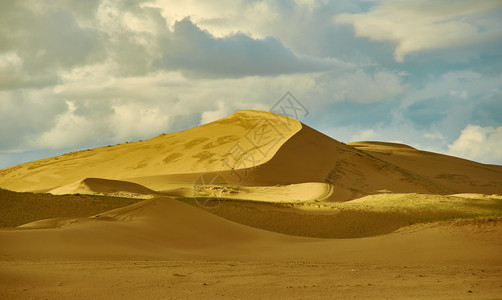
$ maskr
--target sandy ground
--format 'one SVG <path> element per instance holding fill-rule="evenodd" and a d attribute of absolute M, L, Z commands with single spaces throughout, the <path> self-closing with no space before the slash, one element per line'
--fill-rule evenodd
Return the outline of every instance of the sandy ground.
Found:
<path fill-rule="evenodd" d="M 163 261 L 81 261 L 63 262 L 45 261 L 41 262 L 25 261 L 8 262 L 2 261 L 0 265 L 0 295 L 2 299 L 209 299 L 219 298 L 224 299 L 324 299 L 328 298 L 345 299 L 500 299 L 502 295 L 502 270 L 499 266 L 461 265 L 423 265 L 417 266 L 389 264 L 353 264 L 335 263 L 329 264 L 296 262 L 282 263 L 221 261 L 214 262 L 188 261 L 167 262 Z"/>
<path fill-rule="evenodd" d="M 431 298 L 454 299 L 473 297 L 486 299 L 502 297 L 502 285 L 500 280 L 502 273 L 502 219 L 495 217 L 453 220 L 431 223 L 425 223 L 404 227 L 391 234 L 355 239 L 321 239 L 291 236 L 253 228 L 229 221 L 190 205 L 166 198 L 145 201 L 84 219 L 57 219 L 30 223 L 22 229 L 0 230 L 0 291 L 2 298 L 27 299 L 62 298 L 205 298 L 209 297 L 236 298 L 324 298 L 329 297 L 354 298 Z"/>

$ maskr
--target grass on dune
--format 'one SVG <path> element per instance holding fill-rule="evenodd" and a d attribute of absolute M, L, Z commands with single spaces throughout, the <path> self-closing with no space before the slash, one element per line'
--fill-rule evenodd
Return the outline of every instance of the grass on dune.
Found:
<path fill-rule="evenodd" d="M 56 195 L 41 193 L 21 193 L 0 189 L 0 228 L 13 227 L 43 219 L 63 217 L 88 217 L 109 210 L 137 203 L 141 199 L 135 199 L 116 197 L 78 194 L 74 195 Z"/>
<path fill-rule="evenodd" d="M 411 224 L 461 218 L 468 218 L 502 216 L 502 196 L 494 195 L 490 196 L 480 195 L 475 198 L 464 198 L 451 196 L 420 194 L 380 194 L 345 202 L 318 202 L 314 201 L 298 202 L 258 202 L 253 200 L 180 197 L 175 197 L 180 201 L 197 206 L 232 221 L 257 228 L 294 235 L 330 238 L 353 238 L 379 235 L 389 233 Z M 143 200 L 118 197 L 87 195 L 70 195 L 56 196 L 48 194 L 28 193 L 18 193 L 0 189 L 0 228 L 13 227 L 37 220 L 61 217 L 86 217 L 133 204 Z"/>
<path fill-rule="evenodd" d="M 182 197 L 178 199 L 187 203 L 198 206 L 224 218 L 250 226 L 272 231 L 295 235 L 328 238 L 353 238 L 380 235 L 392 232 L 402 227 L 417 223 L 430 222 L 461 218 L 471 218 L 493 216 L 502 216 L 502 196 L 484 196 L 476 198 L 463 198 L 451 196 L 420 194 L 383 194 L 346 202 L 317 202 L 313 201 L 305 202 L 256 202 L 247 200 L 231 199 L 198 198 Z"/>

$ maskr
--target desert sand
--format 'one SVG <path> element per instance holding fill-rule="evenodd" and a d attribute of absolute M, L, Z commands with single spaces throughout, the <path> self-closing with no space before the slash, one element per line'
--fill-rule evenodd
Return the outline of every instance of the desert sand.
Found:
<path fill-rule="evenodd" d="M 230 116 L 199 127 L 142 141 L 87 150 L 18 165 L 0 171 L 1 228 L 0 233 L 0 299 L 33 299 L 144 298 L 148 299 L 269 298 L 336 298 L 495 299 L 502 297 L 502 166 L 488 165 L 419 150 L 406 145 L 378 142 L 341 143 L 297 121 L 280 115 L 257 111 L 240 111 Z"/>

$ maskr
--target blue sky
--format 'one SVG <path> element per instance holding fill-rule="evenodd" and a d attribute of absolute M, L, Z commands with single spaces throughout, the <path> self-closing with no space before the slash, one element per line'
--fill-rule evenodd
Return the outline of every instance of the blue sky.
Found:
<path fill-rule="evenodd" d="M 269 110 L 287 91 L 291 92 L 309 111 L 309 115 L 301 121 L 341 141 L 374 140 L 401 142 L 421 149 L 449 154 L 486 163 L 502 164 L 502 20 L 502 1 L 432 1 L 324 1 L 308 0 L 286 1 L 170 1 L 43 1 L 1 1 L 0 9 L 0 168 L 71 151 L 150 138 L 160 134 L 178 131 L 209 122 L 241 109 Z"/>

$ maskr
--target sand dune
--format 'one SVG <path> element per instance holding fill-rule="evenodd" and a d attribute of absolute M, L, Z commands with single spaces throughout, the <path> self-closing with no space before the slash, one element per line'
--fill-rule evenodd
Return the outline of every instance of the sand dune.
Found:
<path fill-rule="evenodd" d="M 36 221 L 20 226 L 21 230 L 0 230 L 0 257 L 26 257 L 50 259 L 78 259 L 105 260 L 154 258 L 161 259 L 193 259 L 198 257 L 209 258 L 225 257 L 232 252 L 242 253 L 252 244 L 258 246 L 295 238 L 252 228 L 229 221 L 191 206 L 169 198 L 158 198 L 146 200 L 130 206 L 102 213 L 90 218 L 61 218 Z"/>
<path fill-rule="evenodd" d="M 255 168 L 245 183 L 249 185 L 258 184 L 272 184 L 276 183 L 287 184 L 310 181 L 319 182 L 328 182 L 334 186 L 334 196 L 337 201 L 343 201 L 353 199 L 370 194 L 378 193 L 383 190 L 397 192 L 446 193 L 450 190 L 442 186 L 421 178 L 410 171 L 400 169 L 390 164 L 372 157 L 347 145 L 341 143 L 303 124 L 302 129 L 288 140 L 277 152 L 271 160 L 266 163 Z"/>
<path fill-rule="evenodd" d="M 326 183 L 308 182 L 305 183 L 285 185 L 267 186 L 250 186 L 203 184 L 199 183 L 182 187 L 179 185 L 173 185 L 177 188 L 163 190 L 162 193 L 169 196 L 179 197 L 216 198 L 224 201 L 228 199 L 234 200 L 238 199 L 250 201 L 280 202 L 322 201 L 328 201 L 333 198 L 334 189 L 332 185 Z"/>
<path fill-rule="evenodd" d="M 167 198 L 156 198 L 87 218 L 46 220 L 27 224 L 16 230 L 0 230 L 0 256 L 4 259 L 22 258 L 60 260 L 134 260 L 153 259 L 186 260 L 199 259 L 269 261 L 305 260 L 315 262 L 380 262 L 392 258 L 394 262 L 406 262 L 412 264 L 459 261 L 494 262 L 501 263 L 502 240 L 490 240 L 502 232 L 501 221 L 496 218 L 480 219 L 476 221 L 453 221 L 427 225 L 417 225 L 389 235 L 359 239 L 331 240 L 297 237 L 256 229 L 232 222 L 178 201 Z M 473 260 L 472 251 L 476 251 L 477 257 Z M 412 258 L 408 253 L 415 253 Z"/>
<path fill-rule="evenodd" d="M 18 191 L 51 191 L 56 193 L 73 192 L 95 192 L 85 183 L 77 183 L 84 178 L 102 178 L 99 189 L 103 191 L 112 191 L 116 189 L 117 182 L 103 180 L 115 180 L 133 182 L 155 191 L 182 189 L 206 174 L 222 177 L 225 183 L 246 186 L 267 186 L 310 183 L 329 183 L 334 187 L 330 200 L 343 201 L 383 192 L 440 194 L 471 193 L 494 194 L 502 189 L 502 166 L 485 165 L 456 158 L 417 150 L 408 146 L 389 143 L 362 142 L 345 145 L 295 120 L 273 113 L 254 111 L 239 111 L 230 116 L 214 122 L 184 131 L 157 137 L 147 141 L 118 145 L 71 153 L 56 157 L 14 166 L 0 171 L 0 187 Z M 124 189 L 138 189 L 131 186 Z"/>
<path fill-rule="evenodd" d="M 124 181 L 96 178 L 87 178 L 83 180 L 51 190 L 47 192 L 55 195 L 74 194 L 103 194 L 119 196 L 126 196 L 130 198 L 137 197 L 154 196 L 157 192 L 135 183 Z"/>
<path fill-rule="evenodd" d="M 0 228 L 11 227 L 18 226 L 33 221 L 50 218 L 69 217 L 88 217 L 107 210 L 127 206 L 140 201 L 140 199 L 134 199 L 119 197 L 104 196 L 84 195 L 68 195 L 60 196 L 42 193 L 20 193 L 0 189 Z"/>
<path fill-rule="evenodd" d="M 364 151 L 379 159 L 405 170 L 410 170 L 429 181 L 434 182 L 457 193 L 472 193 L 491 194 L 502 193 L 502 166 L 481 164 L 476 162 L 441 154 L 418 150 L 406 145 L 393 143 L 375 142 L 357 142 L 348 144 L 358 149 Z"/>
<path fill-rule="evenodd" d="M 225 199 L 215 199 L 213 203 L 203 203 L 208 211 L 227 219 L 260 229 L 294 235 L 327 238 L 358 238 L 388 234 L 412 224 L 436 222 L 441 220 L 502 215 L 502 197 L 482 195 L 465 197 L 421 194 L 381 194 L 368 196 L 345 202 L 320 202 L 316 201 L 300 202 L 285 201 L 280 203 L 248 201 L 244 202 Z M 201 205 L 196 201 L 191 201 L 195 205 Z"/>
<path fill-rule="evenodd" d="M 104 178 L 118 180 L 126 180 L 130 178 L 171 174 L 201 173 L 215 171 L 227 171 L 233 168 L 251 167 L 251 163 L 236 153 L 241 149 L 245 149 L 248 155 L 254 159 L 253 165 L 263 163 L 270 159 L 281 145 L 301 128 L 301 124 L 297 121 L 281 115 L 255 111 L 240 111 L 232 115 L 211 123 L 176 133 L 156 137 L 147 141 L 117 145 L 70 153 L 64 155 L 23 164 L 9 168 L 0 171 L 0 187 L 16 191 L 48 191 L 87 178 Z M 266 134 L 265 138 L 259 137 Z M 153 189 L 158 188 L 147 186 Z"/>

